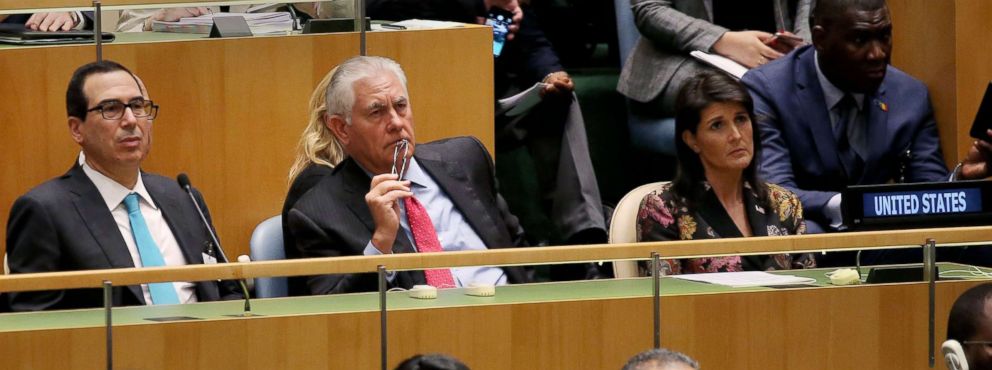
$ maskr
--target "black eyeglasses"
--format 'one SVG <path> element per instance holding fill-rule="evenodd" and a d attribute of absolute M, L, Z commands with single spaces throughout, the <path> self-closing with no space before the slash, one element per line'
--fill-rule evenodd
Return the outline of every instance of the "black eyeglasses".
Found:
<path fill-rule="evenodd" d="M 95 111 L 100 111 L 103 118 L 110 120 L 114 120 L 123 118 L 126 108 L 130 108 L 133 115 L 137 118 L 142 118 L 147 117 L 154 120 L 160 107 L 150 100 L 134 100 L 126 104 L 119 101 L 107 101 L 100 104 L 93 108 L 87 110 L 87 113 Z"/>

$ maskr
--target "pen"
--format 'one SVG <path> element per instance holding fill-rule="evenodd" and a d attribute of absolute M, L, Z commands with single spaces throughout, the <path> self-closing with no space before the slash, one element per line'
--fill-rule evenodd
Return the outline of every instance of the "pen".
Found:
<path fill-rule="evenodd" d="M 392 24 L 384 24 L 380 25 L 384 28 L 389 29 L 401 30 L 405 30 L 407 29 L 405 26 Z"/>

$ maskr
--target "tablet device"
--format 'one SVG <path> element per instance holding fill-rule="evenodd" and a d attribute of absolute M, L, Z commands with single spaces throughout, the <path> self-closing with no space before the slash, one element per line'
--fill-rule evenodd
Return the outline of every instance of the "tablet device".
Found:
<path fill-rule="evenodd" d="M 984 96 L 976 114 L 976 116 L 970 131 L 970 136 L 974 138 L 984 140 L 988 142 L 992 142 L 992 137 L 987 136 L 987 130 L 992 128 L 992 82 L 989 82 L 984 94 Z"/>

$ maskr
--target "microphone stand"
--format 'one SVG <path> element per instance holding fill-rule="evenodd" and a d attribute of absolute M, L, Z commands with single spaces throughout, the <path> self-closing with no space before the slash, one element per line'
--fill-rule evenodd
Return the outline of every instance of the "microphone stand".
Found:
<path fill-rule="evenodd" d="M 218 253 L 225 263 L 229 263 L 230 261 L 227 257 L 215 233 L 206 218 L 200 206 L 192 192 L 191 185 L 189 184 L 188 181 L 180 181 L 182 186 L 189 196 L 196 209 L 214 244 L 217 248 Z M 241 316 L 245 317 L 254 316 L 251 312 L 250 298 L 248 290 L 246 285 L 244 279 L 237 279 L 244 296 L 244 311 Z"/>

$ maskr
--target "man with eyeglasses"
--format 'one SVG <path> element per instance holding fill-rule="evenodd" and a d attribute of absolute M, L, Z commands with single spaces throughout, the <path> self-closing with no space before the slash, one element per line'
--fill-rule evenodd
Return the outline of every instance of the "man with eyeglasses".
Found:
<path fill-rule="evenodd" d="M 66 174 L 38 186 L 16 200 L 11 210 L 7 228 L 7 249 L 10 273 L 26 273 L 136 267 L 171 266 L 204 263 L 213 247 L 207 229 L 200 221 L 196 210 L 184 190 L 172 179 L 143 172 L 140 167 L 151 147 L 153 122 L 159 107 L 151 101 L 141 80 L 122 65 L 109 61 L 89 63 L 77 69 L 70 80 L 66 95 L 69 134 L 82 149 L 78 159 Z M 178 304 L 238 297 L 232 283 L 209 281 L 152 283 L 114 289 L 113 305 Z M 102 292 L 96 288 L 70 290 L 9 293 L 6 298 L 10 308 L 15 311 L 96 307 L 102 305 Z M 201 195 L 194 190 L 200 204 L 204 204 Z"/>

